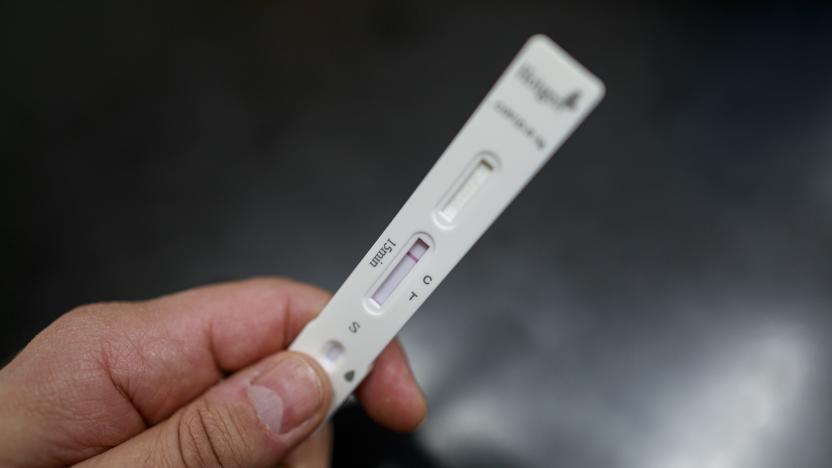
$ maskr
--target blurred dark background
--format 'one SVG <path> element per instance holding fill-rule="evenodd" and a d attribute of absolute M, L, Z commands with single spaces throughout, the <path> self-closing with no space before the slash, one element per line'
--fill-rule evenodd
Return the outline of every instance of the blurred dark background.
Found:
<path fill-rule="evenodd" d="M 354 407 L 336 417 L 336 466 L 747 468 L 828 466 L 832 458 L 832 118 L 832 6 L 812 3 L 640 2 L 393 2 L 381 1 L 206 2 L 174 5 L 139 2 L 5 2 L 0 9 L 1 61 L 0 122 L 6 250 L 0 358 L 9 359 L 39 330 L 74 305 L 100 300 L 145 298 L 205 283 L 259 275 L 286 275 L 335 290 L 449 142 L 528 36 L 545 32 L 607 83 L 606 99 L 406 326 L 402 336 L 433 411 L 415 435 L 389 435 Z"/>

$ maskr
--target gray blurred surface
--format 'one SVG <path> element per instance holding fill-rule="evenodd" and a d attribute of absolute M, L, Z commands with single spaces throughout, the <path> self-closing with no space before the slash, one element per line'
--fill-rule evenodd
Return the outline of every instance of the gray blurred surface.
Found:
<path fill-rule="evenodd" d="M 528 35 L 545 32 L 606 82 L 607 98 L 412 319 L 402 336 L 431 405 L 430 418 L 417 433 L 385 449 L 373 443 L 377 431 L 358 417 L 340 420 L 335 465 L 490 467 L 768 468 L 828 466 L 832 459 L 832 287 L 832 8 L 783 2 L 751 7 L 719 2 L 637 7 L 616 3 L 388 3 L 209 3 L 198 6 L 63 5 L 43 14 L 32 3 L 7 3 L 3 17 L 3 159 L 7 209 L 4 226 L 11 248 L 1 329 L 2 356 L 9 357 L 60 313 L 81 302 L 148 297 L 208 282 L 258 275 L 285 275 L 336 289 L 423 176 Z"/>

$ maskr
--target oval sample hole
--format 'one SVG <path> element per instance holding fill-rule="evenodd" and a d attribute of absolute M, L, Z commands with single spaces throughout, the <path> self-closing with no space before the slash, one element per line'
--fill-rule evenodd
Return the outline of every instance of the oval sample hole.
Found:
<path fill-rule="evenodd" d="M 337 362 L 341 357 L 344 353 L 344 348 L 342 344 L 337 341 L 331 340 L 326 342 L 322 350 L 323 360 L 324 366 L 330 368 L 334 367 Z"/>

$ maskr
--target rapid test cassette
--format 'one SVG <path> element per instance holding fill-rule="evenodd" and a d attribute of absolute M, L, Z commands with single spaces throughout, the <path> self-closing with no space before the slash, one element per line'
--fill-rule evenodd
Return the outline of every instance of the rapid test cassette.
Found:
<path fill-rule="evenodd" d="M 330 377 L 334 393 L 329 415 L 336 410 L 368 373 L 377 356 L 498 216 L 600 101 L 604 94 L 604 84 L 547 37 L 538 35 L 531 38 L 523 47 L 407 201 L 319 315 L 305 327 L 289 348 L 313 356 Z"/>

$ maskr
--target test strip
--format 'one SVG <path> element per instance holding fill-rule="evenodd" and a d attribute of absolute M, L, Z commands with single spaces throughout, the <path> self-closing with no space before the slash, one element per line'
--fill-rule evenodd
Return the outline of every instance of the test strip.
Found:
<path fill-rule="evenodd" d="M 421 239 L 417 239 L 411 248 L 405 253 L 386 278 L 382 281 L 380 285 L 372 296 L 372 300 L 379 306 L 382 306 L 407 275 L 419 261 L 429 248 L 428 244 Z"/>
<path fill-rule="evenodd" d="M 330 415 L 348 397 L 367 374 L 377 356 L 527 183 L 600 101 L 605 92 L 602 83 L 545 36 L 535 36 L 527 42 L 420 184 L 318 316 L 303 329 L 289 349 L 314 356 L 330 377 L 333 391 Z"/>

